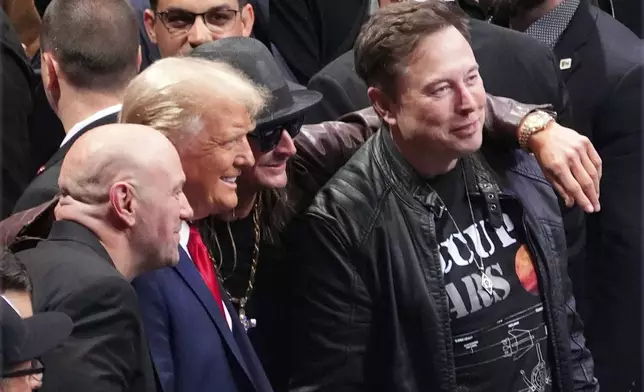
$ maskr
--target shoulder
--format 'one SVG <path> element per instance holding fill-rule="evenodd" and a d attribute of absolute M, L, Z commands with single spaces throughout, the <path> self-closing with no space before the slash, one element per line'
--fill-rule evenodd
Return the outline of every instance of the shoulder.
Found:
<path fill-rule="evenodd" d="M 502 50 L 508 54 L 515 53 L 513 54 L 530 55 L 535 58 L 545 55 L 552 55 L 552 52 L 548 46 L 532 37 L 520 32 L 475 19 L 470 19 L 470 25 L 472 46 L 475 51 L 480 50 L 488 50 L 493 49 Z"/>
<path fill-rule="evenodd" d="M 348 73 L 355 75 L 354 54 L 353 49 L 346 52 L 337 58 L 332 61 L 324 67 L 317 73 L 312 77 L 311 81 L 317 78 L 328 77 L 333 77 L 342 76 Z"/>
<path fill-rule="evenodd" d="M 135 298 L 133 290 L 129 284 L 109 261 L 102 259 L 90 250 L 85 250 L 80 246 L 67 242 L 43 240 L 34 248 L 17 253 L 17 257 L 24 263 L 33 282 L 34 288 L 34 302 L 41 306 L 54 307 L 73 298 L 75 304 L 79 299 L 78 307 L 85 301 L 92 302 L 104 296 L 115 300 L 127 298 L 131 300 Z"/>
<path fill-rule="evenodd" d="M 626 73 L 635 68 L 641 67 L 644 63 L 644 43 L 628 28 L 608 14 L 596 7 L 591 5 L 588 10 L 592 19 L 596 23 L 591 28 L 586 52 L 589 56 L 593 56 L 592 60 L 598 64 L 605 64 L 607 71 L 622 73 Z"/>
<path fill-rule="evenodd" d="M 141 299 L 149 297 L 150 295 L 159 296 L 166 292 L 171 292 L 176 289 L 174 282 L 181 278 L 174 267 L 168 267 L 147 272 L 135 278 L 131 284 Z"/>
<path fill-rule="evenodd" d="M 354 231 L 353 235 L 357 241 L 364 236 L 377 218 L 383 204 L 391 193 L 390 188 L 379 166 L 374 158 L 374 144 L 380 139 L 373 137 L 364 144 L 338 172 L 324 185 L 313 201 L 307 212 L 310 217 L 325 217 L 327 222 L 333 222 L 337 227 L 347 228 L 351 227 Z"/>
<path fill-rule="evenodd" d="M 25 190 L 16 204 L 13 212 L 17 212 L 31 208 L 52 199 L 58 192 L 57 180 L 60 172 L 60 165 L 58 164 L 46 169 L 34 178 Z"/>

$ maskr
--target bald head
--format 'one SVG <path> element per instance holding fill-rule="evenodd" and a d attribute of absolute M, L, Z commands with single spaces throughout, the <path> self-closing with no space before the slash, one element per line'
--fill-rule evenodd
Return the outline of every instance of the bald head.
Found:
<path fill-rule="evenodd" d="M 154 170 L 160 162 L 175 158 L 176 164 L 180 166 L 176 151 L 168 139 L 154 129 L 146 126 L 127 124 L 112 124 L 93 129 L 86 133 L 75 142 L 67 154 L 63 162 L 59 179 L 59 185 L 63 196 L 70 196 L 79 201 L 89 204 L 94 204 L 107 201 L 109 189 L 112 184 L 123 181 L 139 186 L 144 182 L 149 171 Z"/>
<path fill-rule="evenodd" d="M 56 219 L 75 221 L 87 227 L 97 235 L 124 276 L 131 278 L 144 271 L 172 264 L 178 261 L 178 244 L 181 221 L 192 217 L 192 211 L 183 193 L 185 178 L 178 153 L 169 140 L 160 132 L 147 126 L 130 124 L 112 124 L 93 129 L 83 135 L 72 145 L 63 162 L 59 178 L 59 186 L 62 195 L 55 211 Z"/>

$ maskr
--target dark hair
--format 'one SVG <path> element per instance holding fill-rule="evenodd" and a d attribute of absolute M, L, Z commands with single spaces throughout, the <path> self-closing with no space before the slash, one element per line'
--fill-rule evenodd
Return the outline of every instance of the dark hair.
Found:
<path fill-rule="evenodd" d="M 425 2 L 405 2 L 389 5 L 378 10 L 362 28 L 355 45 L 355 66 L 357 74 L 364 80 L 367 85 L 379 88 L 392 98 L 396 96 L 395 83 L 409 57 L 425 37 L 450 26 L 454 27 L 469 41 L 468 21 L 462 11 L 439 0 L 430 0 Z"/>
<path fill-rule="evenodd" d="M 150 0 L 150 9 L 155 10 L 157 9 L 158 5 L 158 0 Z M 250 1 L 248 0 L 238 0 L 238 3 L 240 8 L 247 4 Z"/>
<path fill-rule="evenodd" d="M 80 88 L 111 91 L 124 88 L 138 72 L 137 60 L 139 47 L 139 34 L 137 18 L 128 1 L 122 0 L 53 0 L 46 9 L 43 19 L 41 34 L 41 44 L 42 52 L 51 52 L 59 63 L 63 73 L 74 86 Z"/>
<path fill-rule="evenodd" d="M 25 267 L 14 254 L 8 251 L 3 251 L 0 261 L 0 292 L 3 292 L 7 290 L 11 290 L 32 293 L 32 284 Z"/>

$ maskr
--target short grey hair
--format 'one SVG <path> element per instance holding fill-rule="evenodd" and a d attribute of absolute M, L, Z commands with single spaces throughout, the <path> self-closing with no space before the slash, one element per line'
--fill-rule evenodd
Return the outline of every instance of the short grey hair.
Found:
<path fill-rule="evenodd" d="M 217 110 L 212 100 L 227 100 L 241 105 L 246 108 L 250 117 L 253 122 L 265 106 L 269 97 L 268 92 L 255 84 L 242 72 L 223 62 L 186 57 L 172 57 L 157 61 L 132 80 L 126 90 L 119 122 L 147 125 L 161 131 L 177 147 L 183 141 L 199 133 L 203 128 L 202 116 L 209 110 Z"/>

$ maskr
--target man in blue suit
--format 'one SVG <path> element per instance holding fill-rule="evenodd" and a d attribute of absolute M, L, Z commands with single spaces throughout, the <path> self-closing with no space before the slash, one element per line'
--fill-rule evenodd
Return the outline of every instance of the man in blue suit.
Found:
<path fill-rule="evenodd" d="M 164 133 L 177 147 L 186 176 L 184 192 L 198 219 L 234 208 L 237 204 L 236 181 L 242 169 L 254 165 L 254 158 L 247 139 L 248 133 L 255 128 L 257 115 L 265 105 L 265 94 L 244 75 L 227 64 L 183 57 L 158 60 L 132 81 L 124 98 L 122 122 L 146 124 Z M 180 261 L 176 266 L 140 276 L 133 283 L 138 295 L 147 339 L 162 392 L 192 392 L 205 391 L 242 392 L 273 392 L 271 387 L 231 303 L 218 281 L 213 260 L 210 256 L 197 229 L 185 221 L 180 233 Z"/>

